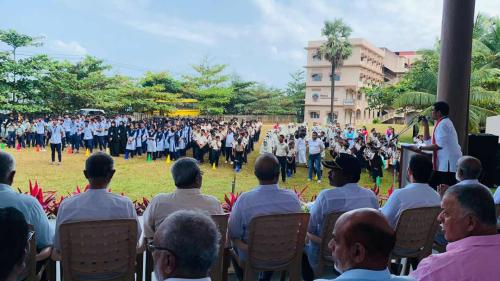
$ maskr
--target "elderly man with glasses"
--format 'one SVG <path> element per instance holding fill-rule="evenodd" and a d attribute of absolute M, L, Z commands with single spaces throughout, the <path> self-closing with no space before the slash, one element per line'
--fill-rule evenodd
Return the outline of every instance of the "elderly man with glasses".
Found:
<path fill-rule="evenodd" d="M 158 281 L 166 280 L 173 281 L 187 280 L 210 281 L 209 272 L 210 268 L 217 258 L 219 245 L 220 235 L 217 227 L 213 220 L 207 215 L 200 212 L 182 210 L 173 213 L 162 222 L 154 236 L 154 240 L 147 245 L 152 254 L 154 261 L 154 272 Z"/>
<path fill-rule="evenodd" d="M 329 214 L 335 212 L 345 212 L 360 208 L 372 208 L 377 209 L 379 206 L 378 201 L 373 191 L 363 188 L 357 184 L 360 179 L 361 171 L 360 164 L 354 156 L 345 153 L 341 153 L 332 161 L 323 161 L 323 166 L 329 169 L 328 177 L 331 188 L 322 190 L 313 204 L 310 211 L 310 219 L 308 229 L 308 236 L 310 239 L 306 246 L 305 253 L 307 254 L 309 265 L 305 262 L 303 263 L 305 268 L 303 270 L 304 280 L 312 280 L 313 278 L 310 267 L 315 268 L 318 262 L 319 248 L 321 241 L 320 237 L 322 230 L 324 217 Z"/>

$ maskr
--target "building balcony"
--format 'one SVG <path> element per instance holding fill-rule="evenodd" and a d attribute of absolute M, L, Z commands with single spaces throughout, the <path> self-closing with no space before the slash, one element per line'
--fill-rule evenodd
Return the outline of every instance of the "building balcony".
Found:
<path fill-rule="evenodd" d="M 344 99 L 343 101 L 343 105 L 346 106 L 354 106 L 355 104 L 355 100 L 353 99 Z"/>

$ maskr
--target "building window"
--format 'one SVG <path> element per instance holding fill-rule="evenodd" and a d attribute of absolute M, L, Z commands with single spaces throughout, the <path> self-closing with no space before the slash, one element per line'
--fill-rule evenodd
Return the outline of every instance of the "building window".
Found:
<path fill-rule="evenodd" d="M 311 76 L 313 81 L 321 81 L 322 79 L 322 74 L 316 73 L 315 74 L 311 74 L 313 75 Z"/>
<path fill-rule="evenodd" d="M 321 61 L 321 57 L 320 55 L 316 53 L 317 54 L 313 54 L 312 59 L 314 62 L 318 62 Z"/>
<path fill-rule="evenodd" d="M 358 93 L 357 95 L 357 99 L 360 100 L 362 99 L 362 93 Z"/>
<path fill-rule="evenodd" d="M 340 81 L 340 74 L 335 74 L 335 81 Z M 331 74 L 329 76 L 330 78 L 330 82 L 331 80 Z"/>
<path fill-rule="evenodd" d="M 316 112 L 310 112 L 310 115 L 311 119 L 319 119 L 320 117 L 318 113 Z"/>

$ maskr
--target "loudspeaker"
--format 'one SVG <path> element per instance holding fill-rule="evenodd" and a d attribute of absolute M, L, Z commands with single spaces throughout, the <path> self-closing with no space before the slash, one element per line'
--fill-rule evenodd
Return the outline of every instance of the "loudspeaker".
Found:
<path fill-rule="evenodd" d="M 483 170 L 481 175 L 479 181 L 488 187 L 493 188 L 494 184 L 499 184 L 495 179 L 496 175 L 497 164 L 497 156 L 499 145 L 498 143 L 499 137 L 495 135 L 489 134 L 470 134 L 468 140 L 468 155 L 478 158 L 481 162 Z"/>

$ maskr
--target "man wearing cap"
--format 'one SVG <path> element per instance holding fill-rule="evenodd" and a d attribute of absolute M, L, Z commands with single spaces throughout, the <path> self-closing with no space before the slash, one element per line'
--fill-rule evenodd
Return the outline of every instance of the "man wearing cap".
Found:
<path fill-rule="evenodd" d="M 324 217 L 329 214 L 335 212 L 345 212 L 360 208 L 372 208 L 377 209 L 379 206 L 378 201 L 373 191 L 363 188 L 357 184 L 360 178 L 361 172 L 361 168 L 358 161 L 354 156 L 344 153 L 340 153 L 333 161 L 323 161 L 323 166 L 329 169 L 328 177 L 331 188 L 322 190 L 313 204 L 310 211 L 310 218 L 307 235 L 310 241 L 306 244 L 305 253 L 307 254 L 309 263 L 312 268 L 316 267 L 318 262 L 319 246 L 321 242 L 321 236 Z M 305 281 L 313 278 L 307 278 L 304 276 Z"/>

